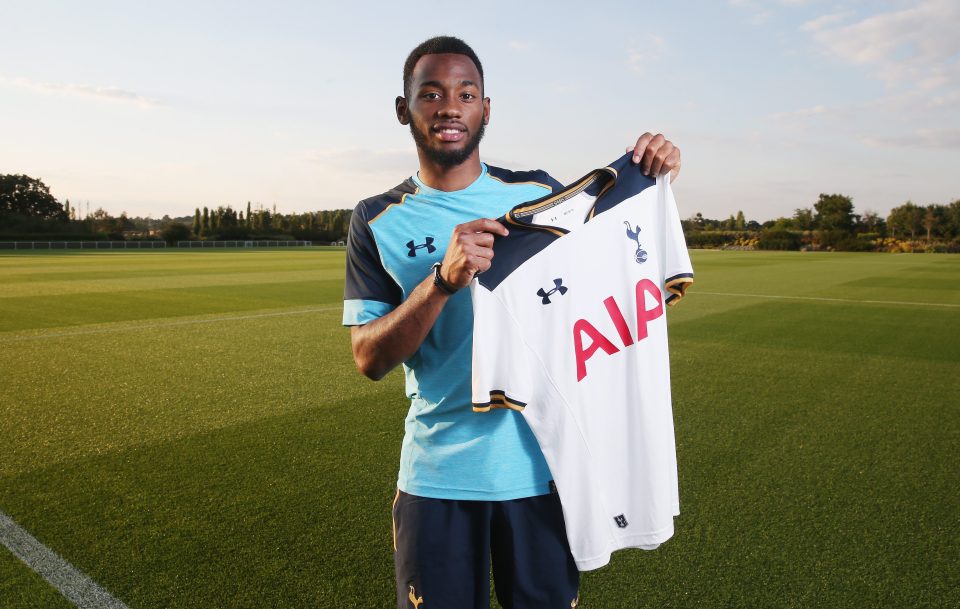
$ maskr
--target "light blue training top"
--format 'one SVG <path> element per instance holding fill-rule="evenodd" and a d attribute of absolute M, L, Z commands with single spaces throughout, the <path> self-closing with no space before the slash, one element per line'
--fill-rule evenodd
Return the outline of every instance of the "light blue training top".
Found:
<path fill-rule="evenodd" d="M 403 364 L 406 377 L 406 393 L 412 402 L 406 419 L 398 482 L 399 489 L 413 495 L 445 499 L 508 500 L 549 493 L 550 472 L 531 430 L 519 412 L 505 409 L 483 414 L 472 412 L 471 373 L 473 313 L 469 290 L 463 289 L 450 298 L 417 352 Z M 352 216 L 348 240 L 343 325 L 363 325 L 394 310 L 432 271 L 432 265 L 443 259 L 454 226 L 479 218 L 497 218 L 521 202 L 537 199 L 563 186 L 543 171 L 513 172 L 482 164 L 482 174 L 464 190 L 447 192 L 429 188 L 414 175 L 387 193 L 360 202 Z"/>

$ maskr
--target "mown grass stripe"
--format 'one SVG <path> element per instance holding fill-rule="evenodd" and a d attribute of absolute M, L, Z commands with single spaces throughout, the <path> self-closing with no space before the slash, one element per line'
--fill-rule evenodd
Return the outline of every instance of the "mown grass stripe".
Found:
<path fill-rule="evenodd" d="M 81 330 L 68 332 L 61 332 L 21 336 L 15 336 L 0 340 L 0 344 L 31 340 L 101 334 L 117 332 L 138 331 L 187 325 L 237 321 L 262 318 L 277 317 L 309 313 L 328 312 L 338 310 L 342 310 L 342 306 L 334 307 L 321 307 L 291 311 L 285 311 L 245 315 L 221 316 L 210 318 L 182 320 L 147 324 L 142 324 L 119 327 L 111 327 Z"/>
<path fill-rule="evenodd" d="M 888 305 L 911 306 L 923 306 L 956 308 L 960 308 L 960 304 L 898 301 L 868 300 L 802 296 L 738 293 L 714 292 L 695 290 L 691 289 L 690 294 L 696 294 L 737 297 L 772 299 L 835 302 L 854 304 L 871 304 Z"/>
<path fill-rule="evenodd" d="M 6 514 L 0 510 L 0 542 L 16 556 L 80 609 L 128 609 L 130 608 L 39 541 Z"/>

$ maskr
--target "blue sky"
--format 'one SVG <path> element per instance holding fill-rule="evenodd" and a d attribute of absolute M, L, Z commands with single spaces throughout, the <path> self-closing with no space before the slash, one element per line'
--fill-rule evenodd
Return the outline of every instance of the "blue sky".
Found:
<path fill-rule="evenodd" d="M 463 37 L 483 60 L 493 115 L 480 154 L 485 162 L 513 169 L 544 168 L 565 183 L 613 160 L 644 131 L 665 132 L 683 151 L 683 169 L 675 187 L 682 214 L 722 218 L 743 210 L 749 219 L 768 220 L 814 204 L 820 192 L 850 194 L 857 210 L 884 213 L 904 202 L 945 203 L 960 197 L 960 5 L 956 0 L 887 1 L 831 0 L 735 0 L 708 2 L 495 2 L 453 5 L 448 2 L 164 2 L 160 3 L 3 1 L 4 35 L 0 42 L 0 173 L 24 173 L 44 180 L 58 199 L 128 215 L 188 215 L 198 206 L 262 204 L 286 212 L 349 207 L 402 181 L 418 168 L 410 133 L 396 122 L 392 100 L 401 92 L 401 69 L 406 53 L 423 39 L 441 33 Z"/>

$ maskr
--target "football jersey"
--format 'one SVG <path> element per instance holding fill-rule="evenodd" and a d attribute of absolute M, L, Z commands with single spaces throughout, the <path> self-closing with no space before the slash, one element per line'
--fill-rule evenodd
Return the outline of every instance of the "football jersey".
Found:
<path fill-rule="evenodd" d="M 441 499 L 507 500 L 549 493 L 550 473 L 531 430 L 518 412 L 502 411 L 487 419 L 477 417 L 471 410 L 470 367 L 473 316 L 471 299 L 467 289 L 450 297 L 418 350 L 403 365 L 410 406 L 405 421 L 405 432 L 401 448 L 398 487 L 408 494 Z M 433 189 L 414 176 L 387 192 L 360 202 L 352 215 L 347 244 L 343 323 L 348 326 L 363 325 L 391 312 L 427 277 L 433 274 L 432 265 L 443 259 L 454 226 L 479 218 L 496 218 L 520 202 L 534 200 L 563 186 L 543 171 L 514 172 L 482 164 L 481 176 L 463 190 L 450 192 Z"/>
<path fill-rule="evenodd" d="M 520 412 L 534 433 L 552 473 L 561 499 L 571 550 L 580 571 L 607 565 L 612 551 L 627 547 L 654 548 L 673 535 L 673 517 L 679 513 L 676 457 L 671 400 L 665 306 L 678 303 L 693 274 L 668 176 L 654 179 L 643 176 L 627 155 L 554 194 L 517 206 L 499 220 L 511 233 L 495 242 L 492 266 L 470 285 L 474 305 L 473 376 L 473 410 L 489 415 L 503 409 Z"/>

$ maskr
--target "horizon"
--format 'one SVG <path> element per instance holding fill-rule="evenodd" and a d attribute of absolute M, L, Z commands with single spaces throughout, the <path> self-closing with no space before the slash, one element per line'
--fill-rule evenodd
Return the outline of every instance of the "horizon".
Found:
<path fill-rule="evenodd" d="M 790 217 L 795 209 L 812 207 L 821 192 L 851 196 L 857 213 L 873 211 L 885 217 L 901 203 L 944 204 L 960 198 L 955 169 L 960 159 L 960 6 L 948 0 L 900 1 L 730 0 L 650 8 L 614 1 L 591 17 L 571 2 L 552 3 L 549 10 L 492 1 L 481 22 L 474 10 L 445 8 L 438 17 L 429 12 L 396 36 L 396 24 L 410 21 L 407 8 L 284 2 L 268 8 L 250 2 L 132 7 L 118 2 L 17 4 L 6 11 L 13 30 L 0 43 L 0 126 L 11 144 L 0 148 L 0 172 L 41 178 L 59 201 L 132 217 L 189 217 L 198 206 L 245 208 L 247 201 L 285 214 L 351 208 L 360 200 L 387 190 L 417 170 L 417 157 L 408 130 L 395 121 L 393 99 L 400 91 L 402 62 L 412 47 L 434 34 L 445 33 L 466 39 L 482 60 L 493 113 L 480 157 L 486 163 L 518 170 L 544 168 L 565 184 L 619 156 L 643 131 L 662 132 L 683 150 L 683 168 L 675 186 L 681 217 L 726 218 L 740 211 L 758 221 Z M 338 7 L 337 28 L 327 23 L 332 6 Z M 577 23 L 576 35 L 562 36 L 571 23 Z"/>

